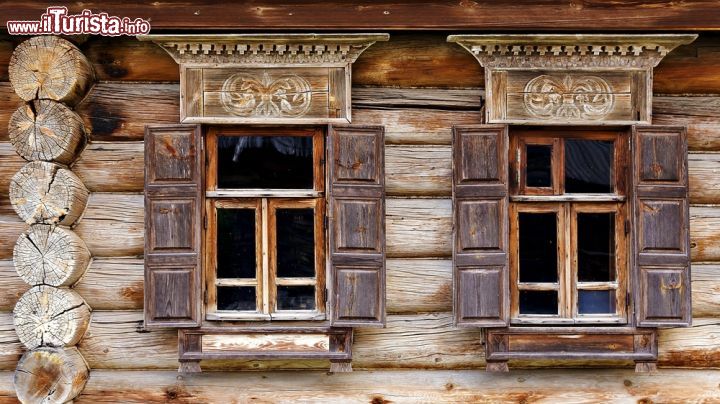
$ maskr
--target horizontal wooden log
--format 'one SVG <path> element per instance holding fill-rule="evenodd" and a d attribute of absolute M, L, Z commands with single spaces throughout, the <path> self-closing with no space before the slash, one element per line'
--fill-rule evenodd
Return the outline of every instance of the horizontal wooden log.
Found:
<path fill-rule="evenodd" d="M 451 147 L 442 145 L 388 145 L 385 150 L 386 174 L 386 191 L 389 196 L 451 196 Z M 144 175 L 143 142 L 96 142 L 89 145 L 73 167 L 73 171 L 91 192 L 142 192 Z M 710 153 L 690 153 L 689 158 L 690 196 L 691 203 L 702 204 L 720 203 L 720 154 Z M 0 187 L 7 187 L 10 179 L 26 162 L 15 153 L 9 142 L 0 142 Z"/>
<path fill-rule="evenodd" d="M 398 198 L 391 198 L 386 201 L 386 221 L 387 254 L 389 258 L 401 257 L 414 258 L 449 257 L 451 253 L 451 200 L 447 198 L 417 199 Z M 82 220 L 74 230 L 85 241 L 93 256 L 110 257 L 142 255 L 144 219 L 142 195 L 126 194 L 94 193 L 89 198 L 88 205 Z M 691 253 L 694 262 L 720 261 L 720 207 L 694 206 L 690 208 L 691 232 Z M 10 258 L 15 239 L 25 229 L 20 220 L 12 215 L 0 215 L 0 240 L 9 240 L 7 244 L 0 244 L 0 259 Z"/>
<path fill-rule="evenodd" d="M 452 310 L 451 292 L 452 278 L 452 261 L 448 259 L 411 259 L 396 258 L 387 260 L 387 312 L 394 314 L 404 314 L 426 312 L 448 312 Z M 142 310 L 143 300 L 143 262 L 141 258 L 120 257 L 95 259 L 83 280 L 74 287 L 94 310 Z M 711 317 L 720 315 L 720 266 L 712 264 L 692 264 L 692 286 L 693 316 L 698 317 Z M 19 297 L 29 288 L 16 274 L 11 260 L 0 260 L 0 289 L 7 292 L 0 295 L 0 312 L 11 311 Z"/>
<path fill-rule="evenodd" d="M 361 90 L 358 108 L 353 109 L 353 123 L 361 124 L 384 125 L 386 129 L 386 143 L 391 144 L 450 144 L 452 125 L 478 124 L 482 121 L 478 101 L 478 89 L 449 90 L 437 89 L 406 89 L 399 95 L 397 89 L 379 88 L 366 88 Z M 143 140 L 145 124 L 171 124 L 179 122 L 179 85 L 173 84 L 122 83 L 98 83 L 85 101 L 78 108 L 78 112 L 85 120 L 86 125 L 92 132 L 91 139 L 96 141 L 127 140 Z M 720 124 L 716 119 L 720 105 L 720 97 L 654 97 L 654 124 L 688 125 L 689 145 L 691 150 L 720 150 Z M 0 127 L 6 126 L 10 116 L 19 105 L 20 100 L 13 93 L 9 83 L 0 83 L 0 99 L 11 100 L 0 104 Z M 388 100 L 384 104 L 374 101 L 371 106 L 367 99 Z M 7 141 L 7 134 L 0 131 L 0 141 Z M 397 102 L 398 97 L 405 99 L 402 103 Z M 434 107 L 428 109 L 423 103 Z"/>
<path fill-rule="evenodd" d="M 353 351 L 353 369 L 400 368 L 432 368 L 439 369 L 482 368 L 484 364 L 484 348 L 479 330 L 453 328 L 451 313 L 429 313 L 431 314 L 389 315 L 387 327 L 383 329 L 356 329 Z M 95 311 L 87 333 L 77 346 L 92 369 L 177 369 L 177 333 L 173 330 L 146 331 L 142 327 L 142 311 Z M 715 367 L 720 359 L 720 346 L 716 343 L 720 330 L 720 320 L 716 318 L 694 319 L 692 328 L 667 329 L 660 332 L 660 365 L 667 367 L 690 367 L 694 368 Z M 203 370 L 216 370 L 292 368 L 327 368 L 327 361 L 236 361 L 218 360 L 203 362 Z M 22 352 L 21 346 L 11 326 L 6 327 L 5 323 L 11 323 L 10 314 L 0 314 L 0 342 L 4 342 L 0 357 L 0 371 L 13 369 Z M 515 367 L 528 367 L 547 366 L 550 362 L 536 361 L 517 362 Z M 585 365 L 608 366 L 607 363 L 585 361 Z M 564 364 L 553 360 L 552 366 Z"/>
<path fill-rule="evenodd" d="M 118 258 L 102 258 L 94 259 L 82 280 L 73 287 L 86 301 L 93 310 L 122 310 L 143 309 L 143 278 L 144 268 L 142 259 L 131 257 L 120 257 Z M 19 298 L 30 286 L 24 283 L 15 271 L 12 260 L 0 260 L 0 290 L 4 291 L 0 296 L 0 311 L 11 311 Z"/>
<path fill-rule="evenodd" d="M 199 2 L 188 8 L 187 3 L 175 0 L 162 3 L 162 7 L 152 3 L 130 3 L 117 0 L 103 1 L 103 12 L 133 19 L 140 17 L 151 20 L 153 31 L 193 29 L 236 30 L 358 30 L 418 29 L 435 30 L 533 30 L 554 32 L 560 30 L 603 31 L 625 31 L 632 30 L 657 31 L 719 29 L 720 13 L 711 1 L 687 0 L 681 3 L 625 3 L 585 2 L 580 5 L 565 2 L 525 1 L 521 4 L 509 0 L 475 3 L 448 1 L 376 1 L 358 6 L 357 2 L 345 1 L 329 6 L 325 1 L 256 1 L 252 3 L 240 3 L 230 8 L 227 3 Z M 6 1 L 9 12 L 0 18 L 3 28 L 8 20 L 38 20 L 38 9 L 42 10 L 46 3 L 39 1 Z M 68 14 L 80 14 L 87 3 L 69 3 Z"/>
<path fill-rule="evenodd" d="M 88 379 L 89 370 L 82 356 L 75 347 L 62 349 L 43 347 L 27 352 L 20 360 L 15 373 L 14 384 L 18 399 L 24 403 L 63 403 L 70 402 L 79 395 Z"/>
<path fill-rule="evenodd" d="M 718 370 L 693 370 L 663 369 L 657 374 L 636 374 L 631 370 L 573 370 L 551 370 L 513 371 L 507 378 L 479 370 L 448 371 L 444 370 L 359 371 L 343 374 L 331 374 L 319 371 L 289 372 L 263 372 L 243 373 L 217 372 L 178 376 L 175 371 L 126 371 L 94 370 L 82 393 L 74 402 L 79 404 L 88 403 L 248 402 L 254 401 L 267 402 L 285 401 L 292 402 L 336 403 L 341 402 L 403 403 L 418 402 L 449 403 L 468 402 L 644 402 L 712 402 L 718 399 L 717 384 Z M 0 372 L 0 402 L 15 402 L 11 372 Z"/>

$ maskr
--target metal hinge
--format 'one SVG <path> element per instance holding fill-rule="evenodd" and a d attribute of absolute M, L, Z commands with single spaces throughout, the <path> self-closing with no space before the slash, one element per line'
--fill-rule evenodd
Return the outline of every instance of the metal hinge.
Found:
<path fill-rule="evenodd" d="M 519 147 L 516 151 L 516 184 L 519 188 L 520 185 L 521 169 L 521 152 Z"/>
<path fill-rule="evenodd" d="M 625 220 L 624 229 L 625 235 L 628 235 L 630 231 L 630 222 L 629 220 Z"/>
<path fill-rule="evenodd" d="M 328 290 L 326 287 L 323 291 L 324 295 L 323 296 L 323 300 L 326 304 L 328 300 Z"/>
<path fill-rule="evenodd" d="M 327 231 L 328 227 L 328 216 L 326 216 L 325 215 L 323 224 L 324 226 L 324 230 Z"/>
<path fill-rule="evenodd" d="M 205 289 L 203 293 L 203 300 L 205 305 L 209 304 L 208 303 L 208 296 L 207 289 Z"/>
<path fill-rule="evenodd" d="M 207 216 L 204 216 L 203 219 L 203 225 L 204 229 L 207 229 L 208 227 L 208 221 Z"/>

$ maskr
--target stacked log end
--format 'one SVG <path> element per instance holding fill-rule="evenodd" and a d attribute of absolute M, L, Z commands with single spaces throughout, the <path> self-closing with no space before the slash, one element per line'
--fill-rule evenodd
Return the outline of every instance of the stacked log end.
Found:
<path fill-rule="evenodd" d="M 18 398 L 22 403 L 70 402 L 81 393 L 89 376 L 89 367 L 75 346 L 82 338 L 90 325 L 91 309 L 82 297 L 72 288 L 83 276 L 91 261 L 91 254 L 83 241 L 71 228 L 81 219 L 90 194 L 83 183 L 69 168 L 85 147 L 88 135 L 82 120 L 72 108 L 83 100 L 94 82 L 93 68 L 79 49 L 66 40 L 51 36 L 39 36 L 25 41 L 15 48 L 8 69 L 11 83 L 15 91 L 26 103 L 18 108 L 9 120 L 8 131 L 10 140 L 17 153 L 28 162 L 11 179 L 9 194 L 14 211 L 30 226 L 19 237 L 14 249 L 13 260 L 18 275 L 32 287 L 16 303 L 13 313 L 15 329 L 21 343 L 28 349 L 17 365 L 14 382 Z"/>

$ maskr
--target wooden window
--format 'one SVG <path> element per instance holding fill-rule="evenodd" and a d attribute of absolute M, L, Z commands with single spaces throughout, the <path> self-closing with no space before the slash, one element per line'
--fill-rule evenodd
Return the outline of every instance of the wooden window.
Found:
<path fill-rule="evenodd" d="M 206 215 L 207 225 L 205 240 L 206 259 L 205 272 L 206 294 L 206 318 L 210 320 L 253 319 L 276 320 L 312 320 L 325 318 L 325 251 L 324 132 L 319 129 L 290 129 L 284 128 L 262 129 L 224 129 L 212 128 L 207 135 Z"/>
<path fill-rule="evenodd" d="M 628 274 L 627 217 L 625 178 L 626 157 L 629 144 L 627 133 L 604 131 L 535 130 L 514 132 L 511 137 L 511 164 L 515 177 L 510 196 L 510 259 L 511 323 L 519 324 L 556 323 L 560 324 L 605 323 L 627 323 L 626 295 Z"/>

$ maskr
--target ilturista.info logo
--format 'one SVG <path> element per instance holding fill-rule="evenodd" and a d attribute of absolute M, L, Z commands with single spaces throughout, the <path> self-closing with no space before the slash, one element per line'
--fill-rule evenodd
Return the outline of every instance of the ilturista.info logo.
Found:
<path fill-rule="evenodd" d="M 149 34 L 151 26 L 148 20 L 137 18 L 132 20 L 127 17 L 110 16 L 106 13 L 94 13 L 90 10 L 83 10 L 80 14 L 68 15 L 67 7 L 48 7 L 46 13 L 42 14 L 38 21 L 7 21 L 7 32 L 12 35 L 71 35 L 86 34 L 110 36 Z"/>

